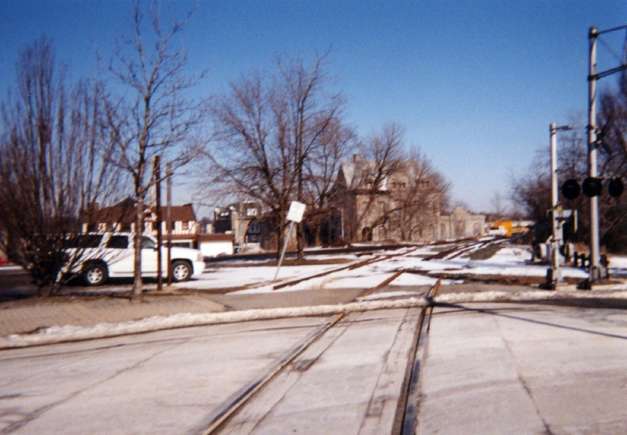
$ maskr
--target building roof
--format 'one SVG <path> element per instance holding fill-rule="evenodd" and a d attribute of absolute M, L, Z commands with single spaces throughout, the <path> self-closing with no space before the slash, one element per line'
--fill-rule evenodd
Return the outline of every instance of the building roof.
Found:
<path fill-rule="evenodd" d="M 135 201 L 130 198 L 127 198 L 112 206 L 97 209 L 94 214 L 94 222 L 99 223 L 116 223 L 129 224 L 135 221 Z M 183 222 L 196 221 L 196 218 L 192 203 L 180 205 L 173 205 L 171 208 L 171 215 L 172 221 L 181 221 Z M 167 207 L 162 205 L 162 220 L 166 220 L 166 213 Z M 155 214 L 156 208 L 151 205 L 150 210 Z"/>
<path fill-rule="evenodd" d="M 375 162 L 367 160 L 355 155 L 351 160 L 343 162 L 340 167 L 339 174 L 343 174 L 346 187 L 350 190 L 360 189 L 365 187 L 364 184 L 368 177 L 374 175 L 376 171 L 375 166 Z M 378 190 L 380 191 L 384 191 L 388 190 L 388 181 L 386 176 L 381 180 L 381 184 Z"/>

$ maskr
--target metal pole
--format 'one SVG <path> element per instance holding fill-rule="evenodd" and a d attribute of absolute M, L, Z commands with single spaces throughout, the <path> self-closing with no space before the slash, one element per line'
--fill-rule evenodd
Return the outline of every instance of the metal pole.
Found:
<path fill-rule="evenodd" d="M 156 215 L 157 235 L 157 290 L 161 291 L 163 287 L 162 266 L 162 244 L 163 246 L 162 229 L 161 204 L 161 181 L 160 160 L 160 156 L 156 155 L 154 159 L 154 170 L 153 170 L 155 178 Z"/>
<path fill-rule="evenodd" d="M 166 187 L 167 191 L 166 194 L 167 208 L 166 212 L 167 238 L 167 266 L 168 270 L 167 279 L 168 286 L 172 285 L 172 266 L 171 257 L 172 235 L 172 218 L 171 214 L 172 200 L 172 173 L 171 164 L 167 162 L 166 167 L 166 176 L 167 180 Z"/>
<path fill-rule="evenodd" d="M 273 280 L 274 281 L 277 279 L 279 272 L 281 266 L 286 252 L 287 246 L 293 230 L 294 225 L 294 221 L 290 221 L 290 223 L 286 239 L 285 239 L 281 254 Z"/>
<path fill-rule="evenodd" d="M 557 140 L 556 142 L 557 127 L 555 123 L 551 123 L 549 127 L 550 133 L 550 153 L 551 175 L 551 209 L 552 231 L 551 256 L 551 275 L 552 284 L 558 284 L 561 280 L 561 274 L 559 260 L 559 243 L 560 245 L 559 226 L 557 216 L 559 204 L 558 203 L 558 185 L 557 162 Z"/>
<path fill-rule="evenodd" d="M 588 88 L 588 176 L 596 178 L 598 174 L 597 161 L 596 126 L 596 75 L 597 71 L 596 56 L 596 44 L 599 33 L 597 28 L 593 26 L 589 28 L 589 63 Z M 598 197 L 594 196 L 590 198 L 590 262 L 589 279 L 590 283 L 597 281 L 601 278 L 602 274 L 600 259 L 599 220 L 599 210 Z"/>

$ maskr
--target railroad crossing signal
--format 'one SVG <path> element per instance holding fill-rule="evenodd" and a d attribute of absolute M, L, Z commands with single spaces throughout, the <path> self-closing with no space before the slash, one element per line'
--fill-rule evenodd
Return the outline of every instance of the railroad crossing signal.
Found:
<path fill-rule="evenodd" d="M 601 195 L 603 188 L 602 178 L 598 177 L 587 177 L 583 182 L 581 187 L 576 179 L 570 179 L 564 182 L 561 187 L 561 192 L 566 199 L 572 200 L 578 197 L 582 192 L 588 197 L 595 197 Z M 607 184 L 608 194 L 612 197 L 617 198 L 621 196 L 624 191 L 624 183 L 620 177 L 616 177 L 609 180 Z"/>
<path fill-rule="evenodd" d="M 565 198 L 572 200 L 578 197 L 581 193 L 581 189 L 578 183 L 575 179 L 570 179 L 565 181 L 562 186 L 561 191 Z"/>
<path fill-rule="evenodd" d="M 609 195 L 616 198 L 620 196 L 621 196 L 624 190 L 624 185 L 621 178 L 613 178 L 608 184 L 608 191 Z"/>
<path fill-rule="evenodd" d="M 600 178 L 596 177 L 587 177 L 582 184 L 582 188 L 583 192 L 586 196 L 591 197 L 600 196 L 602 189 L 602 183 Z"/>

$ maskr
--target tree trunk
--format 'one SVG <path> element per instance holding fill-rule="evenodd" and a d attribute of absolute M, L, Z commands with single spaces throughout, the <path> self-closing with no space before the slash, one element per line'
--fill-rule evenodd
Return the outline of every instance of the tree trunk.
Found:
<path fill-rule="evenodd" d="M 280 254 L 282 246 L 283 238 L 283 228 L 281 224 L 279 224 L 276 231 L 277 241 L 276 250 L 276 254 L 277 264 L 280 258 Z"/>
<path fill-rule="evenodd" d="M 144 204 L 143 195 L 136 193 L 136 212 L 135 221 L 134 246 L 134 270 L 133 293 L 132 298 L 136 301 L 141 300 L 143 285 L 142 279 L 141 244 L 143 231 L 144 213 Z"/>
<path fill-rule="evenodd" d="M 304 237 L 303 222 L 297 223 L 297 258 L 300 260 L 304 258 Z"/>

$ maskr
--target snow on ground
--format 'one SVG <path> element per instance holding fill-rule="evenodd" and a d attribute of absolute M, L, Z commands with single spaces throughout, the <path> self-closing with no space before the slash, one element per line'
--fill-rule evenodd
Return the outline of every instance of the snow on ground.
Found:
<path fill-rule="evenodd" d="M 53 326 L 34 333 L 0 337 L 0 349 L 4 349 L 69 341 L 108 337 L 179 327 L 186 327 L 215 324 L 292 317 L 315 316 L 383 309 L 391 309 L 427 306 L 427 301 L 421 297 L 411 297 L 402 299 L 354 302 L 346 304 L 283 308 L 261 309 L 199 314 L 182 313 L 169 316 L 156 316 L 140 320 L 117 323 L 103 323 L 92 326 Z M 534 290 L 517 292 L 505 291 L 494 291 L 478 293 L 460 293 L 439 295 L 435 298 L 436 302 L 458 303 L 479 302 L 536 301 L 545 300 L 606 298 L 619 299 L 627 299 L 627 291 L 607 292 L 556 291 L 552 292 Z"/>
<path fill-rule="evenodd" d="M 344 261 L 348 260 L 353 261 L 360 259 L 360 257 L 354 254 L 335 254 L 337 255 L 329 254 L 321 254 L 319 255 L 305 255 L 305 260 L 313 261 L 320 260 L 340 260 Z"/>
<path fill-rule="evenodd" d="M 502 248 L 496 252 L 497 253 L 487 260 L 480 260 L 480 261 L 493 263 L 498 264 L 519 264 L 524 263 L 531 260 L 532 256 L 531 250 L 525 247 L 517 247 L 511 246 Z"/>
<path fill-rule="evenodd" d="M 433 260 L 429 261 L 423 260 L 416 260 L 408 261 L 402 266 L 406 269 L 412 269 L 419 270 L 427 272 L 432 271 L 452 270 L 450 269 L 458 270 L 462 269 L 467 265 L 468 261 L 463 259 L 456 258 L 452 260 Z"/>
<path fill-rule="evenodd" d="M 482 275 L 517 276 L 517 277 L 524 276 L 535 277 L 539 276 L 543 277 L 546 276 L 547 266 L 545 265 L 532 265 L 516 266 L 498 265 L 496 266 L 484 265 L 473 267 L 470 263 L 467 268 L 451 271 L 447 270 L 439 272 L 445 274 L 453 274 L 453 275 L 461 273 L 465 274 Z M 563 277 L 582 278 L 587 278 L 588 274 L 587 271 L 577 268 L 565 267 L 561 269 Z"/>
<path fill-rule="evenodd" d="M 208 269 L 194 280 L 175 284 L 175 286 L 180 287 L 196 289 L 213 289 L 239 287 L 257 283 L 270 282 L 273 278 L 276 271 L 276 266 L 253 266 L 251 267 L 225 267 Z M 330 270 L 336 269 L 342 265 L 300 265 L 298 266 L 285 266 L 281 267 L 278 278 L 282 280 L 311 275 Z"/>
<path fill-rule="evenodd" d="M 357 299 L 361 301 L 370 300 L 374 300 L 387 299 L 401 297 L 415 297 L 419 294 L 415 291 L 391 291 L 387 292 L 374 293 L 369 295 L 362 298 Z"/>
<path fill-rule="evenodd" d="M 390 286 L 416 286 L 433 285 L 438 279 L 422 275 L 410 273 L 403 273 L 398 277 L 390 283 Z"/>
<path fill-rule="evenodd" d="M 547 266 L 530 264 L 531 252 L 529 248 L 524 246 L 505 246 L 500 249 L 490 258 L 483 260 L 472 260 L 462 257 L 449 260 L 442 259 L 427 261 L 420 257 L 421 253 L 431 252 L 434 246 L 425 246 L 412 251 L 407 255 L 392 258 L 352 270 L 343 270 L 332 274 L 310 279 L 275 291 L 270 284 L 276 270 L 274 266 L 228 267 L 209 269 L 196 280 L 176 285 L 180 287 L 200 289 L 211 289 L 240 287 L 259 284 L 254 288 L 233 292 L 237 294 L 256 294 L 277 291 L 281 292 L 317 289 L 373 288 L 390 277 L 395 271 L 406 269 L 422 271 L 426 274 L 433 272 L 448 274 L 458 274 L 545 277 Z M 281 281 L 305 277 L 340 268 L 347 264 L 326 265 L 288 266 L 282 267 L 279 277 Z M 414 274 L 404 273 L 389 284 L 393 286 L 416 285 L 433 285 L 435 278 Z M 611 256 L 612 273 L 617 276 L 627 275 L 627 257 Z M 587 277 L 587 272 L 582 269 L 563 267 L 563 276 L 583 279 Z M 400 248 L 385 254 L 402 254 L 413 248 Z M 353 258 L 345 255 L 337 256 L 324 256 L 316 258 Z M 362 255 L 358 261 L 370 258 Z"/>
<path fill-rule="evenodd" d="M 17 334 L 4 337 L 0 337 L 0 349 L 4 349 L 71 341 L 109 337 L 175 328 L 271 319 L 310 316 L 324 316 L 341 313 L 360 312 L 376 309 L 392 309 L 418 307 L 425 306 L 426 300 L 417 297 L 398 300 L 366 301 L 344 304 L 246 310 L 215 313 L 181 313 L 168 316 L 155 316 L 139 320 L 116 323 L 102 323 L 92 326 L 80 326 L 70 325 L 49 327 L 32 334 Z"/>
<path fill-rule="evenodd" d="M 393 272 L 383 272 L 377 271 L 371 266 L 367 266 L 362 268 L 351 270 L 343 270 L 332 274 L 314 278 L 289 286 L 274 290 L 271 286 L 262 286 L 244 290 L 228 293 L 237 295 L 248 294 L 256 294 L 274 292 L 285 292 L 309 290 L 328 288 L 334 289 L 357 288 L 373 288 L 393 275 Z"/>

